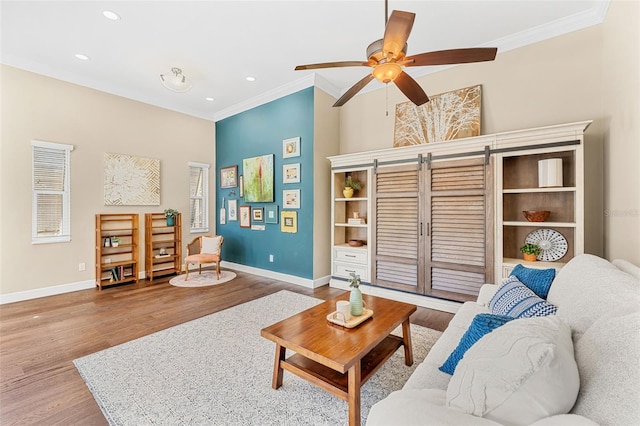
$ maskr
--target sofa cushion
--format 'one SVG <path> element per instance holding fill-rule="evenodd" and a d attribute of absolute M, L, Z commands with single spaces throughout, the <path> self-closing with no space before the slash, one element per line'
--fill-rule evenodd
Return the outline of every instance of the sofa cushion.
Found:
<path fill-rule="evenodd" d="M 514 319 L 513 317 L 491 314 L 479 314 L 474 317 L 469 327 L 460 340 L 457 346 L 451 353 L 447 359 L 439 369 L 448 374 L 453 375 L 456 367 L 459 362 L 463 357 L 466 351 L 477 341 L 486 334 Z"/>
<path fill-rule="evenodd" d="M 538 296 L 541 298 L 546 299 L 554 278 L 556 274 L 556 270 L 552 268 L 546 269 L 529 268 L 519 264 L 513 268 L 510 275 L 517 277 L 519 281 L 526 285 L 529 288 Z"/>
<path fill-rule="evenodd" d="M 530 289 L 522 283 L 514 276 L 510 276 L 503 283 L 489 303 L 489 307 L 494 314 L 499 315 L 507 315 L 516 318 L 521 318 L 537 316 L 543 316 L 555 314 L 557 308 L 543 299 L 539 297 Z"/>
<path fill-rule="evenodd" d="M 575 355 L 581 379 L 581 386 L 578 398 L 572 412 L 589 418 L 602 425 L 640 425 L 640 367 L 638 363 L 640 356 L 640 312 L 636 312 L 617 317 L 604 318 L 595 322 L 575 345 Z"/>
<path fill-rule="evenodd" d="M 564 266 L 557 275 L 549 292 L 547 300 L 558 307 L 557 315 L 562 317 L 570 324 L 575 342 L 579 340 L 581 336 L 596 320 L 605 316 L 618 315 L 628 312 L 638 311 L 640 304 L 640 280 L 620 270 L 608 261 L 593 255 L 582 254 L 575 257 Z"/>
<path fill-rule="evenodd" d="M 447 389 L 447 407 L 509 425 L 526 425 L 552 415 L 568 413 L 574 404 L 579 388 L 580 382 L 574 354 L 570 327 L 558 316 L 546 316 L 512 321 L 484 336 L 470 348 L 458 365 Z"/>

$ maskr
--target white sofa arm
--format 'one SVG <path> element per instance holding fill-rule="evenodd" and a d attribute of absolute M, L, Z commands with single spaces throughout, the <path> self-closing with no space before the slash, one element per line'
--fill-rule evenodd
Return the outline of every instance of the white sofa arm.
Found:
<path fill-rule="evenodd" d="M 529 426 L 598 426 L 598 424 L 589 419 L 579 415 L 571 414 L 563 414 L 561 415 L 555 415 L 536 421 Z"/>
<path fill-rule="evenodd" d="M 481 288 L 479 293 L 477 299 L 476 303 L 483 306 L 487 306 L 496 292 L 500 286 L 493 284 L 484 284 Z"/>

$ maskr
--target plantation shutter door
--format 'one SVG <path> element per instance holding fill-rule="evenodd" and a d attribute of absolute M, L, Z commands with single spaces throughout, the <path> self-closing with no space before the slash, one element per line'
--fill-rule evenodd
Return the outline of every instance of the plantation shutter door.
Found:
<path fill-rule="evenodd" d="M 430 220 L 429 236 L 430 240 L 430 251 L 427 256 L 426 273 L 428 293 L 442 297 L 463 300 L 475 299 L 481 286 L 486 282 L 491 282 L 493 274 L 492 197 L 491 167 L 485 164 L 483 159 L 449 161 L 440 163 L 432 162 L 428 180 L 430 186 L 427 209 L 427 216 Z M 460 298 L 451 297 L 450 292 L 469 296 Z"/>
<path fill-rule="evenodd" d="M 420 201 L 419 173 L 417 164 L 378 168 L 374 178 L 374 184 L 373 217 L 375 221 L 373 228 L 375 235 L 373 239 L 373 283 L 380 286 L 412 292 L 421 292 L 423 288 L 419 265 L 421 256 L 419 229 L 420 223 L 419 207 Z"/>

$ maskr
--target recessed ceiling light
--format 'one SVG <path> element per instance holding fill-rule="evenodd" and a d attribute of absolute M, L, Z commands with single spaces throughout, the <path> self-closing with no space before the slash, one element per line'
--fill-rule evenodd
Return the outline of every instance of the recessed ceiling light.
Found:
<path fill-rule="evenodd" d="M 206 97 L 205 100 L 211 102 L 215 101 L 214 100 L 214 98 L 212 97 Z"/>
<path fill-rule="evenodd" d="M 77 59 L 85 61 L 90 59 L 89 58 L 88 56 L 83 54 L 78 53 L 74 55 Z"/>
<path fill-rule="evenodd" d="M 108 10 L 106 10 L 102 12 L 103 16 L 110 20 L 119 20 L 120 18 L 120 16 L 116 13 L 112 11 Z"/>
<path fill-rule="evenodd" d="M 247 78 L 246 76 L 246 80 L 252 82 L 256 80 L 255 77 L 248 76 Z"/>

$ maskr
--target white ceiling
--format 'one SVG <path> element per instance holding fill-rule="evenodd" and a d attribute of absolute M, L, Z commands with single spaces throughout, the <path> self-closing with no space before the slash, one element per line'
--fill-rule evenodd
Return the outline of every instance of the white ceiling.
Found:
<path fill-rule="evenodd" d="M 316 71 L 294 71 L 295 65 L 346 60 L 366 60 L 365 50 L 368 44 L 382 37 L 384 32 L 384 0 L 213 1 L 4 1 L 0 3 L 2 63 L 209 120 L 218 120 L 248 108 L 315 84 L 337 98 L 370 71 L 364 67 L 328 69 Z M 408 45 L 408 55 L 435 50 L 496 45 L 498 53 L 600 23 L 604 20 L 609 0 L 394 1 L 389 0 L 389 9 L 410 11 L 417 14 Z M 187 93 L 173 93 L 161 86 L 159 74 L 170 72 L 171 67 L 179 67 L 193 82 L 193 88 Z M 414 78 L 434 71 L 435 67 L 416 67 L 407 70 Z M 121 20 L 111 21 L 102 16 L 102 10 L 112 10 L 120 15 Z M 77 52 L 87 55 L 91 60 L 81 61 L 74 57 Z M 372 90 L 383 86 L 374 81 L 366 89 Z M 255 76 L 256 82 L 246 82 L 246 76 Z M 206 96 L 215 98 L 214 102 L 205 101 Z"/>

